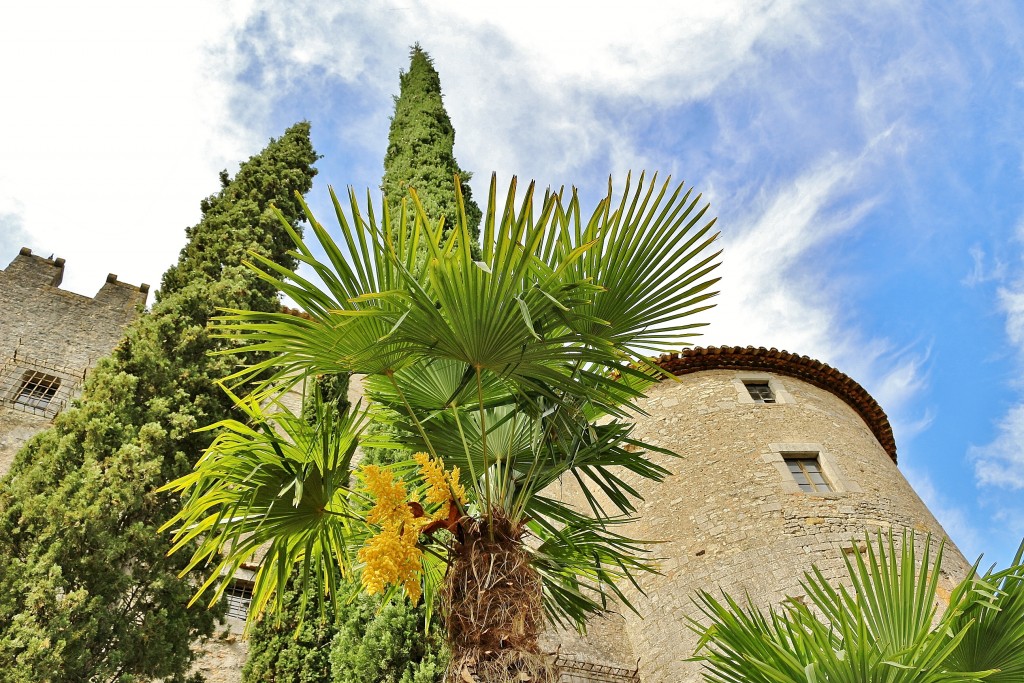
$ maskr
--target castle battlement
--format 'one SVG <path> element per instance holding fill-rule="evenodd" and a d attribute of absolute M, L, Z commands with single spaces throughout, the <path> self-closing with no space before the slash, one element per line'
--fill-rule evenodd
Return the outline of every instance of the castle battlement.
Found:
<path fill-rule="evenodd" d="M 11 263 L 0 272 L 0 286 L 4 287 L 4 292 L 25 288 L 48 287 L 58 288 L 63 280 L 65 259 L 50 257 L 46 258 L 33 254 L 30 248 L 22 247 Z M 145 304 L 150 286 L 144 283 L 138 286 L 119 281 L 116 274 L 110 273 L 94 299 L 108 302 L 116 300 L 135 306 Z M 87 297 L 64 291 L 64 295 L 77 296 L 89 301 Z"/>

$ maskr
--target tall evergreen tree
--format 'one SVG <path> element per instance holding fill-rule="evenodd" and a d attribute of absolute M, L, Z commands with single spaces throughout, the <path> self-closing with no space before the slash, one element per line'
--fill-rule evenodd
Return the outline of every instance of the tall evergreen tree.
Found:
<path fill-rule="evenodd" d="M 395 97 L 395 112 L 392 118 L 381 186 L 390 203 L 391 212 L 397 211 L 409 188 L 415 189 L 428 216 L 433 220 L 443 217 L 448 231 L 457 224 L 458 214 L 454 176 L 459 176 L 470 233 L 475 239 L 479 236 L 480 209 L 473 200 L 468 182 L 472 175 L 459 167 L 454 156 L 454 129 L 444 107 L 439 76 L 429 56 L 417 43 L 411 50 L 409 71 L 401 73 L 399 95 Z"/>
<path fill-rule="evenodd" d="M 400 74 L 399 95 L 395 97 L 395 112 L 392 118 L 381 186 L 393 212 L 398 211 L 410 188 L 414 189 L 427 215 L 434 221 L 444 219 L 445 235 L 458 225 L 459 207 L 454 178 L 459 178 L 467 224 L 474 242 L 478 240 L 482 212 L 473 199 L 468 182 L 472 175 L 458 166 L 454 156 L 454 129 L 443 103 L 440 78 L 429 56 L 417 42 L 411 49 L 409 70 Z M 335 639 L 333 656 L 335 683 L 428 683 L 441 681 L 448 658 L 436 628 L 429 634 L 424 634 L 425 610 L 423 605 L 413 606 L 404 597 L 382 610 L 379 597 L 363 597 L 360 602 L 347 605 L 342 616 L 343 625 Z M 385 465 L 409 456 L 408 452 L 366 447 L 364 462 Z M 383 433 L 393 432 L 392 419 L 396 414 L 382 406 L 376 406 L 377 420 L 370 426 L 370 434 L 379 438 Z"/>
<path fill-rule="evenodd" d="M 468 184 L 471 174 L 458 166 L 454 156 L 454 129 L 444 107 L 439 76 L 428 54 L 417 44 L 411 49 L 409 70 L 400 74 L 400 84 L 390 129 L 381 187 L 390 202 L 389 210 L 397 212 L 410 187 L 414 189 L 431 220 L 443 219 L 448 231 L 458 223 L 458 207 L 454 178 L 459 176 L 469 231 L 476 240 L 482 212 L 473 200 Z M 379 613 L 380 599 L 364 598 L 357 604 L 343 605 L 339 617 L 341 628 L 335 639 L 333 680 L 339 683 L 372 683 L 413 680 L 420 683 L 441 679 L 447 655 L 438 651 L 440 639 L 423 635 L 424 609 L 403 601 L 389 606 L 387 614 Z M 320 680 L 322 659 L 310 651 L 320 648 L 324 629 L 338 629 L 319 620 L 314 630 L 319 638 L 289 638 L 283 635 L 295 630 L 300 602 L 289 599 L 279 623 L 262 623 L 249 634 L 249 659 L 244 676 L 245 682 L 303 683 Z M 364 448 L 364 463 L 391 464 L 402 453 L 381 448 Z M 388 411 L 381 409 L 370 432 L 378 436 L 388 431 Z M 324 391 L 324 401 L 331 401 L 332 381 L 322 378 L 317 383 Z M 334 399 L 342 403 L 348 381 L 336 381 Z M 397 647 L 406 655 L 383 655 Z M 307 609 L 314 609 L 315 597 Z"/>
<path fill-rule="evenodd" d="M 194 429 L 230 417 L 232 403 L 215 382 L 232 371 L 237 359 L 210 355 L 227 344 L 211 335 L 206 324 L 222 308 L 274 311 L 280 306 L 275 289 L 253 275 L 244 263 L 250 250 L 289 268 L 297 264 L 287 253 L 291 242 L 271 206 L 276 206 L 297 230 L 303 213 L 294 193 L 309 191 L 316 170 L 308 123 L 299 123 L 242 165 L 233 179 L 221 173 L 222 190 L 201 202 L 202 220 L 187 231 L 189 239 L 176 264 L 167 271 L 151 312 L 130 325 L 125 340 L 88 376 L 80 401 L 24 447 L 0 485 L 0 644 L 5 682 L 24 683 L 46 680 L 54 683 L 163 681 L 183 681 L 193 658 L 189 643 L 213 630 L 214 614 L 202 606 L 186 609 L 196 577 L 177 578 L 185 563 L 177 555 L 167 559 L 167 538 L 156 529 L 172 515 L 177 502 L 156 488 L 187 471 L 212 440 L 212 434 Z"/>
<path fill-rule="evenodd" d="M 459 178 L 467 224 L 474 241 L 479 240 L 479 228 L 482 212 L 474 200 L 468 182 L 473 175 L 459 167 L 454 156 L 455 132 L 443 103 L 440 78 L 429 55 L 417 43 L 411 48 L 409 70 L 400 74 L 399 93 L 395 98 L 395 110 L 391 123 L 381 188 L 384 192 L 391 212 L 396 215 L 410 188 L 415 190 L 427 216 L 436 221 L 443 217 L 446 235 L 457 225 L 459 210 L 454 179 Z M 377 464 L 388 464 L 394 461 L 396 453 L 379 448 L 365 448 L 365 462 Z M 378 412 L 378 419 L 371 428 L 372 435 L 390 431 L 390 415 L 383 409 Z"/>

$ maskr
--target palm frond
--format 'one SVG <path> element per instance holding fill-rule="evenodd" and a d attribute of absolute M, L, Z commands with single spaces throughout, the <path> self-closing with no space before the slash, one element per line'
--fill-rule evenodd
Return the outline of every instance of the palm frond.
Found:
<path fill-rule="evenodd" d="M 249 419 L 246 423 L 230 420 L 211 426 L 221 431 L 197 464 L 193 472 L 167 484 L 161 490 L 180 492 L 185 496 L 181 511 L 165 524 L 162 530 L 172 529 L 172 553 L 196 541 L 198 545 L 185 572 L 199 566 L 209 567 L 210 577 L 196 592 L 193 603 L 213 587 L 211 604 L 217 601 L 241 564 L 253 561 L 261 564 L 254 586 L 252 612 L 261 613 L 275 595 L 280 599 L 295 566 L 300 564 L 302 581 L 329 590 L 338 566 L 344 576 L 351 576 L 350 548 L 365 534 L 360 525 L 351 523 L 358 519 L 349 482 L 358 437 L 365 423 L 365 412 L 350 411 L 340 416 L 324 409 L 313 426 L 281 406 L 268 415 L 258 404 L 238 399 Z"/>
<path fill-rule="evenodd" d="M 474 249 L 464 214 L 447 236 L 426 214 L 414 191 L 393 216 L 386 207 L 377 215 L 368 199 L 362 208 L 351 190 L 346 208 L 331 190 L 341 236 L 333 236 L 305 209 L 313 230 L 309 245 L 292 231 L 295 258 L 314 276 L 305 277 L 254 256 L 251 268 L 307 311 L 309 318 L 274 313 L 227 311 L 216 320 L 216 333 L 234 341 L 225 354 L 260 351 L 263 359 L 226 379 L 228 386 L 256 385 L 242 402 L 250 412 L 250 423 L 224 423 L 224 432 L 191 475 L 173 485 L 190 496 L 176 522 L 178 539 L 202 539 L 198 559 L 227 573 L 260 543 L 270 542 L 274 572 L 285 581 L 287 563 L 334 553 L 342 558 L 358 532 L 346 522 L 355 502 L 341 481 L 347 474 L 304 463 L 295 450 L 310 437 L 288 431 L 295 416 L 259 414 L 259 406 L 272 404 L 284 390 L 312 376 L 347 372 L 365 376 L 368 394 L 396 428 L 393 435 L 377 437 L 375 444 L 426 452 L 460 468 L 474 514 L 500 518 L 516 527 L 529 519 L 543 538 L 535 559 L 549 595 L 549 616 L 577 623 L 609 594 L 621 597 L 614 583 L 651 569 L 639 542 L 611 532 L 611 526 L 636 510 L 638 492 L 628 477 L 662 480 L 669 472 L 647 456 L 658 449 L 633 438 L 629 424 L 635 401 L 662 373 L 644 354 L 677 348 L 697 328 L 691 317 L 706 309 L 715 283 L 714 221 L 706 218 L 708 206 L 683 185 L 641 178 L 616 199 L 611 187 L 590 216 L 583 216 L 576 193 L 548 192 L 537 198 L 532 182 L 520 195 L 514 178 L 502 206 L 492 177 L 479 250 Z M 540 493 L 562 478 L 578 484 L 591 516 L 585 517 Z M 330 493 L 313 504 L 317 475 Z M 589 591 L 598 597 L 575 603 L 572 595 Z M 286 496 L 302 490 L 297 508 Z"/>
<path fill-rule="evenodd" d="M 956 618 L 953 629 L 967 631 L 950 657 L 951 665 L 962 670 L 996 670 L 985 680 L 989 683 L 1007 683 L 1024 680 L 1024 562 L 1024 542 L 1022 542 L 1010 567 L 1000 571 L 990 570 L 972 582 L 973 592 L 981 594 Z"/>
<path fill-rule="evenodd" d="M 705 678 L 716 683 L 808 681 L 835 683 L 943 683 L 1018 679 L 996 677 L 999 666 L 1013 666 L 1018 657 L 1011 647 L 989 660 L 977 656 L 979 643 L 1006 630 L 973 632 L 980 614 L 998 615 L 998 596 L 1016 595 L 1022 570 L 1020 564 L 995 579 L 1007 591 L 992 590 L 991 578 L 970 576 L 952 592 L 948 603 L 939 615 L 938 586 L 942 561 L 942 543 L 933 555 L 930 536 L 920 542 L 911 530 L 897 537 L 891 529 L 888 535 L 867 536 L 863 550 L 846 559 L 848 585 L 833 586 L 815 566 L 803 582 L 807 602 L 791 600 L 779 611 L 771 608 L 766 616 L 754 607 L 743 607 L 726 594 L 723 603 L 704 591 L 694 600 L 706 621 L 691 620 L 690 627 L 702 637 L 694 660 L 705 663 Z M 1019 626 L 1017 598 L 1006 597 L 1008 621 Z"/>

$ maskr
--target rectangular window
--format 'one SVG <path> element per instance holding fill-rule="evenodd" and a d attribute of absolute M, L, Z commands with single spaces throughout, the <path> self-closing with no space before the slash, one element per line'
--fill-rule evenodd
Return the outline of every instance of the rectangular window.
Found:
<path fill-rule="evenodd" d="M 785 455 L 785 461 L 790 473 L 802 491 L 807 492 L 826 493 L 834 490 L 822 474 L 821 468 L 816 454 L 812 453 Z"/>
<path fill-rule="evenodd" d="M 15 403 L 38 410 L 45 410 L 55 396 L 60 385 L 60 379 L 54 376 L 35 371 L 26 371 L 22 377 L 21 383 L 15 398 Z"/>
<path fill-rule="evenodd" d="M 770 404 L 776 403 L 775 397 L 767 381 L 763 382 L 743 382 L 749 394 L 755 403 Z"/>
<path fill-rule="evenodd" d="M 225 590 L 225 594 L 227 602 L 227 612 L 229 616 L 245 620 L 252 600 L 253 594 L 254 583 L 250 581 L 236 578 L 232 580 Z"/>

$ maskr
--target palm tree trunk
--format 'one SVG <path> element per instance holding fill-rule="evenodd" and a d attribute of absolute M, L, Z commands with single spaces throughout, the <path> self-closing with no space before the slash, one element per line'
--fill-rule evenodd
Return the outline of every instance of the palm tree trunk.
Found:
<path fill-rule="evenodd" d="M 448 673 L 448 683 L 554 683 L 557 678 L 551 658 L 539 652 L 538 639 L 544 623 L 541 579 L 531 566 L 522 541 L 523 527 L 512 524 L 498 514 L 492 514 L 491 518 L 482 522 L 472 521 L 457 530 L 457 546 L 446 580 L 444 599 L 448 642 L 452 655 Z"/>

